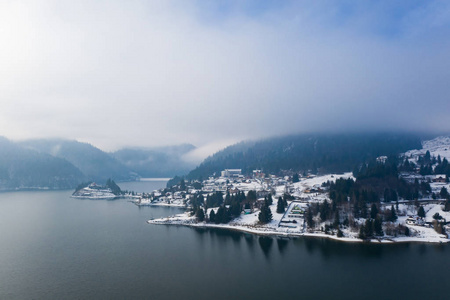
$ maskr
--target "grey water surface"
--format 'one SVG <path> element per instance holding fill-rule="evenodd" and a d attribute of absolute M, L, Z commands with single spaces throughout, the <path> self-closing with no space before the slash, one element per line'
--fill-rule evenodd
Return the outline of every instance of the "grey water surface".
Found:
<path fill-rule="evenodd" d="M 148 225 L 145 220 L 183 212 L 180 208 L 157 207 L 138 207 L 126 200 L 83 200 L 70 198 L 72 191 L 28 191 L 0 193 L 0 299 L 447 299 L 449 285 L 450 245 L 412 244 L 374 245 L 347 243 L 315 238 L 280 239 L 218 230 L 197 229 L 173 226 Z M 164 186 L 165 182 L 146 181 L 119 184 L 124 189 L 148 192 Z"/>

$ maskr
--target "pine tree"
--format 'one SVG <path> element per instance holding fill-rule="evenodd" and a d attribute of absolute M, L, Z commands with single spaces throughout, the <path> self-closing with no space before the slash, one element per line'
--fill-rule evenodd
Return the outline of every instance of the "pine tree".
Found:
<path fill-rule="evenodd" d="M 320 217 L 322 221 L 324 221 L 328 219 L 328 214 L 329 216 L 330 209 L 328 201 L 325 200 L 320 207 Z"/>
<path fill-rule="evenodd" d="M 285 211 L 284 201 L 283 201 L 281 197 L 279 197 L 277 204 L 277 208 L 276 212 L 280 214 L 284 213 Z"/>
<path fill-rule="evenodd" d="M 391 206 L 390 219 L 393 222 L 395 222 L 397 219 L 398 218 L 393 205 Z"/>
<path fill-rule="evenodd" d="M 450 211 L 450 199 L 447 199 L 449 200 L 445 200 L 447 201 L 445 202 L 443 211 Z"/>
<path fill-rule="evenodd" d="M 376 217 L 374 221 L 374 226 L 373 224 L 375 233 L 377 236 L 383 236 L 384 234 L 382 228 L 382 221 L 380 217 Z"/>
<path fill-rule="evenodd" d="M 427 149 L 425 156 L 424 155 L 424 160 L 428 162 L 431 160 L 431 155 L 429 151 Z"/>
<path fill-rule="evenodd" d="M 236 217 L 240 215 L 241 213 L 241 205 L 236 200 L 232 202 L 230 207 L 230 211 L 231 215 Z"/>
<path fill-rule="evenodd" d="M 369 219 L 367 219 L 365 223 L 364 229 L 364 233 L 366 237 L 370 237 L 373 236 L 373 220 Z"/>
<path fill-rule="evenodd" d="M 181 190 L 185 190 L 186 188 L 185 180 L 183 179 L 181 179 L 180 184 L 180 188 Z"/>
<path fill-rule="evenodd" d="M 267 217 L 266 218 L 267 222 L 271 222 L 273 218 L 273 216 L 270 208 L 267 206 L 266 209 L 267 210 L 266 215 Z"/>
<path fill-rule="evenodd" d="M 221 223 L 225 223 L 224 224 L 228 223 L 231 219 L 231 209 L 229 209 L 224 206 L 223 207 L 223 212 L 221 220 Z"/>
<path fill-rule="evenodd" d="M 209 220 L 211 223 L 215 223 L 216 215 L 214 210 L 212 209 L 211 208 L 210 217 L 209 215 Z"/>
<path fill-rule="evenodd" d="M 423 206 L 420 206 L 418 209 L 417 214 L 419 217 L 424 218 L 425 218 L 425 212 Z"/>
<path fill-rule="evenodd" d="M 313 214 L 312 210 L 310 206 L 309 205 L 306 213 L 306 219 L 307 225 L 309 228 L 313 228 L 314 225 Z"/>
<path fill-rule="evenodd" d="M 378 213 L 378 209 L 375 203 L 374 202 L 371 206 L 370 217 L 373 219 L 375 219 Z"/>
<path fill-rule="evenodd" d="M 409 236 L 410 235 L 410 231 L 408 227 L 406 225 L 405 227 L 405 231 L 404 232 L 405 236 Z"/>
<path fill-rule="evenodd" d="M 449 194 L 447 189 L 445 188 L 447 187 L 442 187 L 440 193 L 441 198 L 446 199 L 450 198 L 449 197 Z"/>
<path fill-rule="evenodd" d="M 249 203 L 255 202 L 257 198 L 256 193 L 254 190 L 250 190 L 247 194 L 246 198 L 248 202 L 251 202 Z"/>
<path fill-rule="evenodd" d="M 215 217 L 215 223 L 218 224 L 223 222 L 224 216 L 225 210 L 224 212 L 224 207 L 222 206 L 220 206 L 217 211 L 217 213 Z"/>
<path fill-rule="evenodd" d="M 270 222 L 272 219 L 272 214 L 267 202 L 265 202 L 265 203 L 262 207 L 260 212 L 258 216 L 259 221 L 264 224 Z"/>
<path fill-rule="evenodd" d="M 199 208 L 196 213 L 196 215 L 197 221 L 202 222 L 204 221 L 205 217 L 205 216 L 204 212 L 202 208 Z"/>
<path fill-rule="evenodd" d="M 229 191 L 227 191 L 225 199 L 225 204 L 227 205 L 231 204 L 231 197 Z"/>
<path fill-rule="evenodd" d="M 366 239 L 365 230 L 366 232 L 365 228 L 365 227 L 366 226 L 362 225 L 361 224 L 358 237 L 361 239 Z"/>
<path fill-rule="evenodd" d="M 293 183 L 299 182 L 299 177 L 298 173 L 295 173 L 293 176 L 293 180 L 292 178 Z"/>
<path fill-rule="evenodd" d="M 334 228 L 339 228 L 340 222 L 339 210 L 336 210 L 335 215 L 334 221 L 333 224 Z"/>

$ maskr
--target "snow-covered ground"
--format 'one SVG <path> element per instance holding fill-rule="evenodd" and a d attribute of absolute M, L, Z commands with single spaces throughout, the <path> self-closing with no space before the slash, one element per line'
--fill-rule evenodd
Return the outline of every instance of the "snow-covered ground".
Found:
<path fill-rule="evenodd" d="M 117 197 L 109 188 L 94 188 L 93 189 L 91 185 L 73 193 L 71 197 L 75 198 L 86 199 L 102 200 L 113 199 Z"/>
<path fill-rule="evenodd" d="M 139 206 L 161 206 L 182 207 L 186 207 L 185 200 L 186 199 L 167 199 L 163 197 L 157 200 L 153 200 L 149 198 L 138 198 L 132 202 Z"/>
<path fill-rule="evenodd" d="M 450 191 L 450 183 L 449 183 L 431 182 L 430 185 L 431 188 L 434 193 L 438 195 L 443 187 L 444 187 L 448 190 L 446 191 Z"/>
<path fill-rule="evenodd" d="M 315 190 L 322 189 L 322 184 L 328 182 L 335 182 L 337 179 L 342 178 L 346 179 L 350 178 L 354 179 L 352 172 L 348 172 L 343 174 L 331 174 L 309 178 L 303 179 L 298 182 L 293 184 L 294 189 L 293 196 L 297 196 L 304 199 L 308 198 L 316 202 L 322 202 L 328 199 L 327 193 L 315 193 L 310 191 Z"/>
<path fill-rule="evenodd" d="M 348 228 L 341 228 L 344 236 L 339 238 L 334 234 L 326 234 L 320 230 L 312 231 L 306 231 L 304 228 L 304 217 L 292 217 L 292 210 L 306 209 L 306 204 L 301 202 L 293 201 L 289 205 L 285 213 L 283 214 L 276 213 L 276 204 L 271 205 L 273 220 L 267 224 L 259 224 L 258 219 L 258 211 L 245 215 L 243 214 L 227 224 L 215 224 L 203 222 L 197 222 L 194 216 L 190 216 L 189 212 L 184 213 L 169 217 L 150 220 L 146 221 L 150 224 L 179 225 L 197 227 L 219 228 L 246 232 L 263 235 L 294 236 L 305 236 L 324 237 L 347 242 L 364 242 L 358 238 L 358 233 Z M 445 235 L 438 234 L 433 228 L 422 226 L 406 225 L 410 230 L 411 236 L 387 236 L 377 239 L 372 239 L 371 242 L 387 243 L 398 242 L 417 242 L 446 243 L 450 241 Z M 450 218 L 450 212 L 443 212 L 440 205 L 432 204 L 428 204 L 424 206 L 426 213 L 426 221 L 432 221 L 432 216 L 437 212 L 445 218 Z M 410 215 L 415 214 L 417 210 L 413 205 L 399 204 L 399 210 L 401 214 L 398 219 L 394 224 L 405 224 L 406 218 Z M 291 223 L 294 219 L 297 223 Z M 211 210 L 210 208 L 207 213 L 209 214 Z M 285 223 L 279 221 L 289 221 Z"/>
<path fill-rule="evenodd" d="M 424 155 L 428 150 L 432 156 L 438 157 L 439 154 L 443 160 L 445 156 L 445 158 L 450 161 L 450 137 L 442 136 L 434 139 L 422 142 L 422 149 L 410 150 L 404 154 L 408 157 L 416 157 Z"/>
<path fill-rule="evenodd" d="M 250 214 L 242 214 L 227 224 L 216 224 L 204 222 L 197 222 L 195 217 L 191 216 L 189 212 L 166 218 L 148 220 L 149 224 L 169 224 L 200 227 L 222 228 L 260 234 L 298 236 L 310 236 L 325 237 L 344 241 L 363 242 L 359 237 L 358 226 L 339 227 L 343 234 L 341 238 L 337 238 L 337 231 L 332 229 L 326 234 L 325 230 L 329 227 L 330 221 L 322 222 L 318 216 L 314 218 L 316 226 L 312 229 L 306 229 L 305 222 L 305 213 L 309 204 L 321 202 L 330 200 L 328 194 L 328 187 L 322 184 L 329 182 L 335 182 L 337 178 L 355 179 L 350 171 L 343 174 L 331 174 L 320 176 L 311 176 L 300 178 L 300 182 L 290 183 L 287 178 L 258 178 L 239 180 L 231 182 L 223 178 L 215 179 L 211 178 L 206 182 L 210 188 L 206 192 L 213 193 L 215 188 L 219 187 L 231 190 L 238 190 L 246 193 L 250 190 L 275 193 L 271 207 L 273 220 L 267 224 L 260 224 L 258 220 L 259 209 Z M 445 235 L 438 234 L 429 224 L 425 226 L 407 225 L 406 221 L 409 216 L 417 217 L 417 208 L 408 201 L 400 201 L 397 221 L 392 223 L 384 224 L 386 230 L 389 234 L 371 241 L 381 243 L 414 241 L 419 242 L 433 242 L 446 243 L 450 241 Z M 433 156 L 450 159 L 450 137 L 441 137 L 423 143 L 423 149 L 413 150 L 406 152 L 412 161 L 429 151 Z M 425 222 L 432 223 L 433 215 L 438 212 L 444 218 L 450 222 L 450 212 L 443 212 L 440 204 L 429 197 L 426 203 L 422 202 L 426 213 Z M 186 206 L 186 200 L 165 199 L 161 198 L 157 201 L 143 200 L 137 205 Z M 276 213 L 276 202 L 286 191 L 297 200 L 291 202 L 284 214 Z M 438 194 L 441 188 L 445 186 L 450 191 L 450 184 L 431 182 L 432 191 Z M 410 236 L 402 236 L 405 228 L 401 226 L 407 226 L 410 232 Z M 365 219 L 354 220 L 360 225 L 365 223 Z M 207 216 L 212 209 L 207 209 Z M 391 204 L 386 207 L 390 209 Z"/>

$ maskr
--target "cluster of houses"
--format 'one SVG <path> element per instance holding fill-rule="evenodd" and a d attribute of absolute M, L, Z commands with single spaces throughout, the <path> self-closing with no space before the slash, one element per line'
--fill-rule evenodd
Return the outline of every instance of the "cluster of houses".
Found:
<path fill-rule="evenodd" d="M 433 183 L 440 183 L 444 184 L 449 182 L 448 181 L 446 174 L 430 175 L 422 175 L 415 173 L 401 173 L 400 176 L 402 178 L 408 182 L 413 184 L 416 180 L 420 183 L 422 182 Z"/>
<path fill-rule="evenodd" d="M 265 197 L 269 195 L 281 195 L 284 193 L 294 193 L 297 189 L 292 186 L 292 179 L 288 176 L 280 177 L 273 175 L 266 175 L 260 170 L 253 170 L 250 176 L 244 176 L 241 169 L 226 169 L 221 172 L 221 176 L 217 178 L 211 177 L 201 183 L 201 185 L 196 185 L 197 189 L 192 185 L 187 185 L 185 190 L 175 191 L 165 190 L 167 191 L 155 191 L 150 194 L 139 195 L 136 204 L 141 205 L 163 204 L 181 206 L 188 204 L 189 199 L 194 195 L 200 193 L 205 195 L 217 192 L 221 192 L 225 195 L 228 191 L 231 194 L 242 192 L 246 193 L 251 190 L 255 191 L 257 199 L 256 207 L 262 206 Z M 304 193 L 312 193 L 325 192 L 319 187 L 308 189 Z M 299 195 L 297 200 L 301 200 Z"/>

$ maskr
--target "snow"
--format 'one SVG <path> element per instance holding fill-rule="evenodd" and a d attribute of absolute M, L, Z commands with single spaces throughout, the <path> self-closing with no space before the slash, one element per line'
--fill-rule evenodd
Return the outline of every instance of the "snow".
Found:
<path fill-rule="evenodd" d="M 246 182 L 238 183 L 233 185 L 234 187 L 240 189 L 238 190 L 247 191 L 254 190 L 256 191 L 261 190 L 265 187 L 259 182 L 255 181 L 252 181 L 248 183 Z"/>
<path fill-rule="evenodd" d="M 432 190 L 435 194 L 439 195 L 440 191 L 441 191 L 442 187 L 444 187 L 448 190 L 446 191 L 450 191 L 450 183 L 442 183 L 436 182 L 432 182 L 431 181 L 430 186 Z"/>
<path fill-rule="evenodd" d="M 137 198 L 139 199 L 132 201 L 138 206 L 158 206 L 179 207 L 186 207 L 186 205 L 183 200 L 184 199 L 170 199 L 166 198 L 162 197 L 164 198 L 159 198 L 159 200 L 153 200 L 149 198 Z"/>
<path fill-rule="evenodd" d="M 293 184 L 295 188 L 303 188 L 303 189 L 315 187 L 321 187 L 322 183 L 326 183 L 327 181 L 334 182 L 339 178 L 345 178 L 343 179 L 354 178 L 351 171 L 346 173 L 342 174 L 328 174 L 326 175 L 309 178 L 303 179 L 299 182 Z"/>
<path fill-rule="evenodd" d="M 274 202 L 270 207 L 274 219 L 267 224 L 260 224 L 258 219 L 259 209 L 250 214 L 243 214 L 226 224 L 215 224 L 203 222 L 197 222 L 196 218 L 188 212 L 165 218 L 149 220 L 149 224 L 183 225 L 185 226 L 229 229 L 263 235 L 296 236 L 308 236 L 329 238 L 347 242 L 364 242 L 358 238 L 359 234 L 355 228 L 340 226 L 344 236 L 339 239 L 336 235 L 336 230 L 331 230 L 327 235 L 323 230 L 330 222 L 321 222 L 315 217 L 316 229 L 306 229 L 304 215 L 310 203 L 322 202 L 329 199 L 326 187 L 321 184 L 328 182 L 334 182 L 339 178 L 354 178 L 351 172 L 342 174 L 332 174 L 302 178 L 296 183 L 286 183 L 274 177 L 271 183 L 275 190 Z M 372 239 L 371 242 L 378 243 L 413 242 L 445 243 L 450 242 L 447 236 L 439 234 L 429 226 L 406 225 L 406 219 L 410 216 L 417 216 L 417 208 L 409 202 L 400 201 L 399 206 L 398 218 L 396 222 L 385 225 L 389 232 L 393 234 L 398 231 L 397 225 L 407 226 L 410 230 L 410 236 L 385 236 Z M 428 149 L 432 155 L 450 158 L 450 138 L 440 138 L 430 141 L 424 142 L 424 149 L 407 151 L 412 156 L 423 155 Z M 231 188 L 246 192 L 250 190 L 260 191 L 269 189 L 268 183 L 258 179 L 249 179 L 244 181 L 231 183 Z M 428 198 L 426 203 L 422 203 L 426 213 L 425 222 L 433 222 L 432 216 L 437 212 L 446 220 L 450 220 L 450 212 L 444 212 L 439 202 Z M 139 205 L 186 206 L 182 199 L 174 199 L 169 196 L 161 198 L 159 202 L 141 199 Z M 287 189 L 297 200 L 290 202 L 285 214 L 276 213 L 277 201 L 278 197 L 284 194 Z M 211 178 L 208 182 L 212 189 L 224 184 L 224 179 L 215 180 Z M 432 191 L 438 191 L 445 185 L 450 191 L 450 184 L 431 183 Z M 208 216 L 212 210 L 217 211 L 218 208 L 211 208 L 206 212 Z M 357 219 L 357 223 L 364 224 L 365 219 Z M 392 203 L 385 207 L 390 208 Z"/>
<path fill-rule="evenodd" d="M 75 198 L 86 199 L 113 199 L 117 197 L 115 194 L 113 194 L 111 190 L 107 188 L 101 189 L 92 188 L 89 186 L 75 192 L 71 197 Z"/>
<path fill-rule="evenodd" d="M 436 213 L 439 213 L 442 217 L 448 221 L 450 221 L 450 212 L 446 212 L 442 210 L 442 206 L 440 205 L 426 204 L 428 205 L 424 205 L 424 209 L 426 213 L 426 222 L 431 222 L 435 219 L 433 219 L 433 215 Z"/>
<path fill-rule="evenodd" d="M 343 174 L 329 174 L 321 176 L 314 177 L 308 178 L 303 178 L 298 182 L 292 184 L 293 191 L 292 194 L 295 197 L 315 202 L 322 202 L 328 199 L 328 196 L 324 193 L 317 192 L 313 193 L 308 192 L 308 190 L 315 189 L 323 189 L 321 184 L 328 182 L 335 182 L 337 178 L 342 178 L 346 179 L 350 178 L 354 179 L 352 172 L 348 172 Z M 276 191 L 277 195 L 282 195 L 284 192 L 285 186 L 277 186 Z"/>
<path fill-rule="evenodd" d="M 242 214 L 237 218 L 226 224 L 214 224 L 203 222 L 197 222 L 194 216 L 190 216 L 189 212 L 165 218 L 150 220 L 146 221 L 150 224 L 181 225 L 194 227 L 219 228 L 244 232 L 262 235 L 289 236 L 306 236 L 327 238 L 347 242 L 364 242 L 358 236 L 357 232 L 352 231 L 348 228 L 341 228 L 344 237 L 339 238 L 335 235 L 326 234 L 320 231 L 305 231 L 303 225 L 304 218 L 293 218 L 288 216 L 294 207 L 306 209 L 307 205 L 304 203 L 296 201 L 292 201 L 284 214 L 276 213 L 276 203 L 270 206 L 273 216 L 273 220 L 267 224 L 259 224 L 258 219 L 259 210 L 247 215 Z M 422 226 L 416 226 L 406 225 L 410 230 L 411 236 L 385 236 L 377 239 L 373 239 L 369 242 L 378 243 L 413 242 L 446 243 L 450 241 L 445 235 L 438 234 L 433 228 Z M 406 216 L 415 214 L 417 210 L 414 205 L 403 204 L 399 204 L 399 210 L 401 214 L 395 224 L 405 224 Z M 443 212 L 440 205 L 436 204 L 427 204 L 424 206 L 426 213 L 426 220 L 432 220 L 432 216 L 435 212 L 439 212 L 444 218 L 450 217 L 450 212 Z M 280 227 L 280 221 L 291 221 L 295 219 L 298 223 L 285 223 L 295 225 L 294 227 Z M 212 209 L 216 211 L 219 208 L 212 208 L 207 211 L 208 216 Z M 325 223 L 318 225 L 322 227 Z M 364 222 L 364 218 L 359 221 Z"/>
<path fill-rule="evenodd" d="M 422 149 L 410 150 L 404 154 L 408 157 L 417 157 L 421 155 L 425 155 L 428 150 L 432 156 L 438 157 L 439 154 L 443 160 L 444 156 L 445 158 L 450 161 L 450 137 L 446 136 L 441 136 L 434 139 L 422 142 Z"/>

